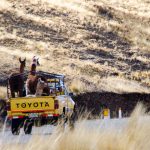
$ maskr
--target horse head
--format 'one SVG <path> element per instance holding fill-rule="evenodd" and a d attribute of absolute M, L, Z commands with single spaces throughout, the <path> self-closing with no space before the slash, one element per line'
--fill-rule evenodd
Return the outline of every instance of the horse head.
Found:
<path fill-rule="evenodd" d="M 34 56 L 32 59 L 32 64 L 35 64 L 36 66 L 40 66 L 39 59 L 38 57 Z"/>
<path fill-rule="evenodd" d="M 23 73 L 24 71 L 24 69 L 26 65 L 26 58 L 23 60 L 22 61 L 20 56 L 19 60 L 20 64 L 20 73 Z"/>

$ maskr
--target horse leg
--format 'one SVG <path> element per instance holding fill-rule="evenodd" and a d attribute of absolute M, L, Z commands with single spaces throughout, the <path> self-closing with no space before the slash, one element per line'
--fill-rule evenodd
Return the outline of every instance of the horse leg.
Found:
<path fill-rule="evenodd" d="M 30 92 L 29 87 L 28 83 L 29 85 L 28 81 L 25 86 L 26 92 L 26 97 Z"/>
<path fill-rule="evenodd" d="M 12 98 L 15 98 L 15 93 L 12 89 L 11 91 L 11 94 Z"/>
<path fill-rule="evenodd" d="M 13 98 L 15 98 L 15 93 L 13 85 L 12 87 L 12 82 L 9 81 L 9 84 L 11 96 Z"/>
<path fill-rule="evenodd" d="M 24 84 L 21 84 L 21 82 L 18 90 L 18 95 L 19 97 L 23 97 L 23 92 Z"/>
<path fill-rule="evenodd" d="M 19 95 L 17 96 L 22 97 L 23 97 L 23 90 L 21 88 L 19 91 Z"/>

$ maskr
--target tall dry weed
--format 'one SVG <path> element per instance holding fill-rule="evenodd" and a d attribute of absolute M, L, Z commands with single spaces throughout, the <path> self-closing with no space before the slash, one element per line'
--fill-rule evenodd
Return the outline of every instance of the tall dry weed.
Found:
<path fill-rule="evenodd" d="M 1 143 L 0 147 L 4 150 L 9 150 L 7 149 L 15 150 L 13 149 L 21 150 L 23 145 L 25 150 L 42 150 L 40 149 L 49 150 L 101 150 L 99 149 L 106 150 L 149 150 L 150 144 L 150 125 L 149 127 L 150 122 L 150 118 L 145 112 L 145 108 L 141 105 L 139 104 L 133 112 L 131 117 L 127 119 L 124 119 L 124 124 L 118 126 L 118 124 L 123 120 L 118 120 L 114 121 L 114 125 L 112 127 L 112 124 L 113 120 L 101 120 L 97 126 L 93 124 L 87 124 L 91 121 L 85 120 L 84 120 L 77 122 L 74 130 L 70 130 L 66 128 L 65 132 L 57 132 L 60 131 L 56 129 L 56 131 L 51 135 L 33 135 L 29 141 L 25 144 L 18 143 L 16 144 L 10 144 L 8 145 L 4 143 Z M 14 138 L 18 138 L 15 135 Z"/>
<path fill-rule="evenodd" d="M 76 94 L 79 94 L 85 91 L 86 87 L 85 84 L 80 80 L 76 79 L 72 81 L 70 87 L 70 91 L 71 91 Z"/>
<path fill-rule="evenodd" d="M 6 98 L 7 94 L 7 88 L 2 86 L 0 86 L 0 98 Z"/>

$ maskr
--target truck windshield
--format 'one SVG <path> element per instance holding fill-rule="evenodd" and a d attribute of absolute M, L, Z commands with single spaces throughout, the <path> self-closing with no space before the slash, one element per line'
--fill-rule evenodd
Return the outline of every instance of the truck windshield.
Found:
<path fill-rule="evenodd" d="M 48 82 L 48 85 L 50 89 L 50 94 L 53 95 L 64 95 L 65 93 L 65 89 L 62 81 L 58 81 L 60 82 Z"/>

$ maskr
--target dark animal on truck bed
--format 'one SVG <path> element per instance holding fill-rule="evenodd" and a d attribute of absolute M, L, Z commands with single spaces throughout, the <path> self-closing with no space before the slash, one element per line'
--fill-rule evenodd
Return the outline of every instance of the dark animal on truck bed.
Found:
<path fill-rule="evenodd" d="M 10 76 L 8 81 L 9 83 L 11 93 L 11 97 L 15 98 L 15 92 L 17 93 L 19 97 L 22 97 L 23 96 L 24 82 L 24 70 L 26 63 L 26 57 L 22 62 L 21 58 L 19 58 L 20 66 L 20 71 L 15 73 L 12 73 Z"/>

